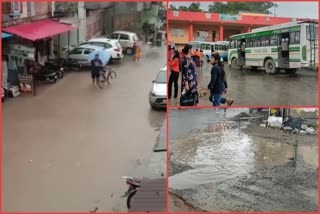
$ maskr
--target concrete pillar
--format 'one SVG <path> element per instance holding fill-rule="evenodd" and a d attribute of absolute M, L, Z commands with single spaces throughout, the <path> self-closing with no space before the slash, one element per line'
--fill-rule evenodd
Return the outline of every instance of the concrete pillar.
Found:
<path fill-rule="evenodd" d="M 80 20 L 79 31 L 78 29 L 79 41 L 77 42 L 85 41 L 86 39 L 86 11 L 84 5 L 85 7 L 85 3 L 83 2 L 78 2 L 78 16 Z"/>
<path fill-rule="evenodd" d="M 194 40 L 193 37 L 193 25 L 191 22 L 189 25 L 189 41 L 193 41 Z"/>
<path fill-rule="evenodd" d="M 220 25 L 219 30 L 219 41 L 224 41 L 224 40 L 223 37 L 224 39 L 223 30 L 224 30 L 223 25 Z"/>

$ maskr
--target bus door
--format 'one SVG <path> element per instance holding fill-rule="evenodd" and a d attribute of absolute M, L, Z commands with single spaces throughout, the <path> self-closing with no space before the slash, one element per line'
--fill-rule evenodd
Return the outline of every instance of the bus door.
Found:
<path fill-rule="evenodd" d="M 241 39 L 239 42 L 238 51 L 238 65 L 243 66 L 241 65 L 245 65 L 245 39 Z"/>
<path fill-rule="evenodd" d="M 279 35 L 279 39 L 280 43 L 278 50 L 278 67 L 283 68 L 289 68 L 290 64 L 289 63 L 289 33 L 283 33 Z"/>

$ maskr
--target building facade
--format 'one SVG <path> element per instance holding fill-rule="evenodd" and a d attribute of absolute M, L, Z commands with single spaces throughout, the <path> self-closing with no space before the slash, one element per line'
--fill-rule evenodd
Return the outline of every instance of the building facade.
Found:
<path fill-rule="evenodd" d="M 304 19 L 300 19 L 281 17 L 275 17 L 264 14 L 259 14 L 247 12 L 240 12 L 235 15 L 214 13 L 181 11 L 175 11 L 169 10 L 167 14 L 168 18 L 168 37 L 169 41 L 176 43 L 179 47 L 189 42 L 200 38 L 206 41 L 226 41 L 231 36 L 237 34 L 250 32 L 252 29 L 267 26 L 279 24 Z"/>

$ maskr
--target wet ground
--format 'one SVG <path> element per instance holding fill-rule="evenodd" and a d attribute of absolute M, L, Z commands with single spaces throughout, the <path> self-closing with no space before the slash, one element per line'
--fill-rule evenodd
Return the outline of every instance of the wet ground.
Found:
<path fill-rule="evenodd" d="M 226 62 L 225 67 L 227 76 L 228 86 L 229 87 L 227 96 L 235 99 L 234 106 L 318 106 L 318 76 L 317 71 L 307 70 L 301 70 L 294 74 L 288 74 L 282 73 L 274 75 L 266 75 L 263 70 L 251 71 L 249 69 L 237 70 L 230 69 Z M 198 77 L 199 89 L 206 89 L 208 84 L 210 81 L 210 74 L 212 66 L 208 63 L 206 63 L 203 68 Z M 199 106 L 212 106 L 212 104 L 209 100 L 209 95 L 200 98 Z M 179 99 L 172 99 L 169 104 L 175 106 L 179 105 Z"/>
<path fill-rule="evenodd" d="M 152 149 L 157 140 L 165 118 L 165 111 L 154 111 L 149 107 L 148 94 L 152 85 L 152 81 L 165 63 L 165 47 L 160 48 L 143 46 L 143 57 L 141 63 L 134 63 L 131 57 L 126 57 L 122 63 L 113 65 L 118 77 L 111 86 L 103 89 L 93 88 L 91 84 L 90 73 L 85 71 L 66 74 L 64 79 L 53 85 L 45 85 L 38 89 L 38 95 L 34 97 L 26 95 L 6 100 L 2 107 L 3 124 L 2 165 L 2 200 L 3 211 L 20 212 L 89 212 L 97 207 L 99 212 L 122 211 L 125 206 L 125 199 L 121 198 L 127 187 L 122 180 L 122 176 L 126 175 L 141 176 L 150 175 L 150 160 L 152 160 Z M 165 166 L 164 158 L 160 156 L 158 165 Z"/>
<path fill-rule="evenodd" d="M 249 211 L 273 212 L 278 211 L 318 211 L 318 184 L 317 180 L 318 158 L 318 151 L 317 136 L 301 136 L 285 133 L 281 131 L 267 128 L 258 128 L 244 122 L 239 127 L 239 123 L 231 120 L 231 111 L 223 116 L 207 109 L 198 109 L 199 113 L 190 114 L 190 110 L 170 110 L 169 120 L 171 125 L 171 115 L 174 119 L 174 125 L 169 132 L 170 143 L 169 186 L 171 194 L 170 203 L 172 211 L 191 211 L 195 209 L 212 212 Z M 176 127 L 185 126 L 192 119 L 199 122 L 194 122 L 192 130 L 183 129 L 178 131 Z M 203 117 L 206 113 L 207 118 Z"/>

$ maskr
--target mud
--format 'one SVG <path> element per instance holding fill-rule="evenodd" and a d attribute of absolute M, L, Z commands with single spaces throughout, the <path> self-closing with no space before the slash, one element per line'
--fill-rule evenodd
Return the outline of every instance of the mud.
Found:
<path fill-rule="evenodd" d="M 98 208 L 98 212 L 124 211 L 118 206 L 125 205 L 125 201 L 121 197 L 127 188 L 122 179 L 123 175 L 143 176 L 148 169 L 144 171 L 137 169 L 143 166 L 147 166 L 154 146 L 165 118 L 165 111 L 151 111 L 148 100 L 148 95 L 152 82 L 163 65 L 166 53 L 164 45 L 162 48 L 143 47 L 143 56 L 140 63 L 134 63 L 131 56 L 126 56 L 122 63 L 117 63 L 112 66 L 117 73 L 117 78 L 110 86 L 103 89 L 93 88 L 89 71 L 76 72 L 66 74 L 65 78 L 54 84 L 39 88 L 36 97 L 26 95 L 11 99 L 7 99 L 2 106 L 3 127 L 2 160 L 2 209 L 6 212 L 85 212 Z M 149 53 L 153 58 L 146 57 Z M 141 173 L 136 175 L 136 169 Z"/>
<path fill-rule="evenodd" d="M 236 122 L 230 120 L 226 120 L 207 125 L 182 137 L 177 138 L 170 143 L 170 159 L 169 163 L 170 171 L 169 184 L 170 192 L 181 198 L 198 209 L 211 212 L 250 211 L 260 212 L 301 211 L 318 211 L 318 198 L 317 194 L 318 188 L 317 176 L 318 162 L 318 153 L 317 136 L 299 136 L 268 128 L 258 128 L 250 125 L 246 128 L 235 127 Z M 169 203 L 173 206 L 172 210 L 176 209 L 175 202 Z M 231 119 L 240 118 L 236 116 Z"/>
<path fill-rule="evenodd" d="M 225 64 L 228 84 L 229 88 L 227 97 L 232 97 L 235 101 L 233 105 L 236 106 L 318 106 L 318 72 L 310 70 L 301 70 L 294 74 L 286 74 L 266 75 L 263 70 L 251 71 L 247 69 L 241 70 L 234 70 L 229 68 L 228 64 Z M 206 89 L 208 84 L 210 81 L 210 73 L 212 66 L 207 62 L 199 73 L 198 77 L 199 89 Z M 199 105 L 202 106 L 212 106 L 212 104 L 209 100 L 209 95 L 200 98 Z M 169 105 L 174 106 L 179 106 L 179 99 L 171 99 Z"/>

